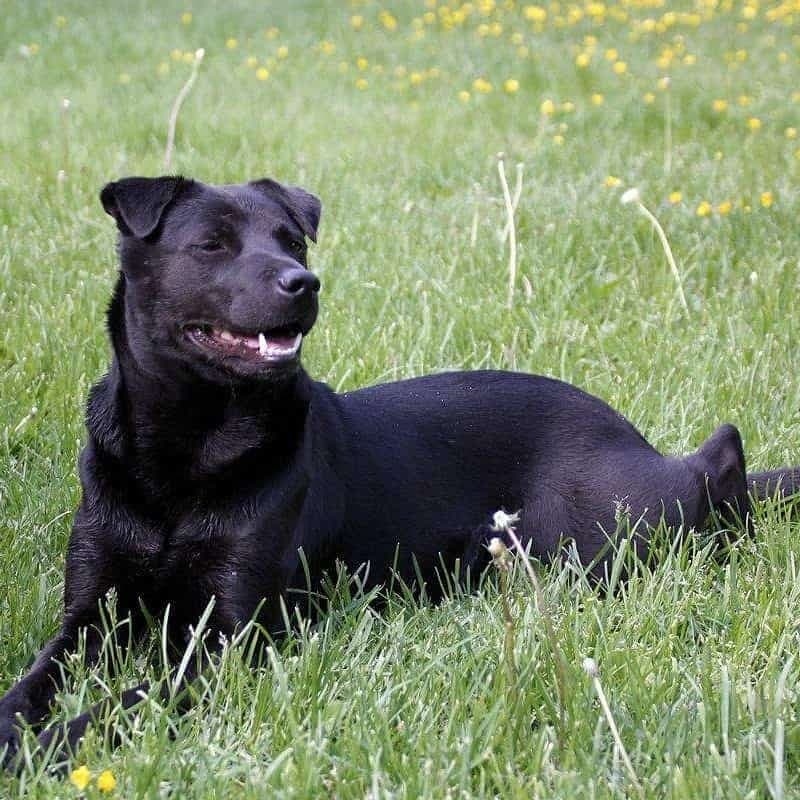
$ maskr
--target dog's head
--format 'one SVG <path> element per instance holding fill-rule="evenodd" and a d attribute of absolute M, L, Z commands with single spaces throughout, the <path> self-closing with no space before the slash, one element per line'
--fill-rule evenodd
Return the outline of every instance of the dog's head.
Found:
<path fill-rule="evenodd" d="M 319 199 L 303 190 L 266 179 L 238 185 L 212 186 L 179 177 L 140 178 L 134 177 L 107 184 L 101 192 L 102 207 L 115 219 L 120 233 L 120 259 L 125 282 L 125 321 L 127 342 L 136 357 L 187 367 L 211 380 L 226 383 L 233 379 L 276 379 L 297 371 L 302 339 L 310 331 L 317 317 L 319 280 L 307 267 L 307 238 L 315 242 L 321 207 Z"/>

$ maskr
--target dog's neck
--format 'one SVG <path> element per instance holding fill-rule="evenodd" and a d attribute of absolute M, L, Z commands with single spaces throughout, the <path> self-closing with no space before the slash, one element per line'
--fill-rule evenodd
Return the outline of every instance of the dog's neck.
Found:
<path fill-rule="evenodd" d="M 278 383 L 224 384 L 208 381 L 188 371 L 172 368 L 167 375 L 160 371 L 156 358 L 137 358 L 129 345 L 124 296 L 124 280 L 122 276 L 109 309 L 109 326 L 114 356 L 108 376 L 95 387 L 89 400 L 87 424 L 95 444 L 122 463 L 131 476 L 148 484 L 148 491 L 171 494 L 197 493 L 211 479 L 216 487 L 248 471 L 257 459 L 259 472 L 290 459 L 310 406 L 310 380 L 303 370 Z"/>

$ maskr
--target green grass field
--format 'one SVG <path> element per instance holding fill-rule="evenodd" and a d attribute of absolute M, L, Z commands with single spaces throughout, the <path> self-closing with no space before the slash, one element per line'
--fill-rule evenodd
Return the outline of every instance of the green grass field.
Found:
<path fill-rule="evenodd" d="M 0 689 L 12 684 L 59 622 L 65 544 L 79 493 L 75 464 L 83 438 L 83 400 L 109 360 L 103 313 L 115 274 L 114 227 L 96 199 L 102 183 L 124 175 L 162 173 L 168 114 L 198 47 L 206 54 L 179 118 L 172 170 L 211 182 L 236 182 L 268 175 L 305 186 L 323 199 L 323 225 L 311 262 L 323 281 L 321 320 L 304 348 L 309 373 L 339 389 L 452 368 L 498 367 L 550 374 L 573 382 L 612 403 L 667 453 L 693 449 L 723 420 L 739 425 L 753 469 L 800 461 L 800 316 L 796 312 L 800 242 L 800 4 L 749 0 L 558 2 L 536 6 L 511 0 L 344 2 L 23 2 L 8 1 L 0 16 Z M 355 596 L 317 630 L 301 632 L 255 669 L 240 648 L 229 649 L 186 716 L 152 703 L 92 731 L 74 763 L 92 771 L 85 797 L 103 796 L 94 779 L 108 769 L 117 781 L 112 796 L 131 798 L 385 798 L 553 797 L 800 798 L 800 548 L 797 523 L 776 503 L 758 508 L 755 540 L 740 542 L 723 564 L 707 548 L 668 549 L 656 570 L 637 573 L 614 597 L 601 599 L 570 571 L 542 571 L 543 590 L 566 667 L 561 711 L 553 650 L 524 573 L 510 583 L 515 668 L 509 668 L 498 582 L 434 608 L 397 597 L 380 616 Z M 117 676 L 70 662 L 73 679 L 57 701 L 60 720 L 160 669 L 131 656 Z M 512 306 L 507 306 L 509 250 L 499 237 L 507 219 L 496 163 L 501 150 L 513 193 L 517 164 L 525 165 L 516 221 L 519 267 Z M 79 797 L 79 789 L 35 764 L 19 780 L 0 776 L 0 797 Z M 689 308 L 684 308 L 660 241 L 637 206 L 618 202 L 631 186 L 660 220 L 672 246 Z M 592 656 L 633 772 L 628 769 L 582 662 Z M 124 741 L 117 750 L 107 744 L 114 729 Z"/>

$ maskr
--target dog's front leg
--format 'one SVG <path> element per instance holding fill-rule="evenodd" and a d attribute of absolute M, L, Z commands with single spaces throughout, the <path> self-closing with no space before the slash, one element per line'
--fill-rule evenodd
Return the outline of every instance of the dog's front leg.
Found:
<path fill-rule="evenodd" d="M 46 721 L 53 698 L 62 685 L 64 657 L 78 648 L 81 631 L 86 631 L 85 659 L 89 665 L 97 661 L 103 641 L 101 609 L 107 593 L 115 584 L 107 548 L 86 521 L 82 508 L 78 513 L 70 541 L 65 574 L 64 618 L 59 632 L 48 642 L 37 656 L 28 672 L 0 700 L 0 764 L 6 766 L 12 763 L 20 742 L 21 730 L 25 724 L 37 726 Z M 123 618 L 129 610 L 121 602 L 117 609 Z"/>
<path fill-rule="evenodd" d="M 101 701 L 85 712 L 60 725 L 53 726 L 39 735 L 38 742 L 42 753 L 51 752 L 53 763 L 59 765 L 57 769 L 63 771 L 70 757 L 76 753 L 88 727 L 100 723 L 111 714 L 120 711 L 125 712 L 145 701 L 151 692 L 157 692 L 160 704 L 173 707 L 182 715 L 192 706 L 190 687 L 208 665 L 210 659 L 220 652 L 221 646 L 214 636 L 213 643 L 208 642 L 202 656 L 191 659 L 183 672 L 176 668 L 171 670 L 169 678 L 153 688 L 148 681 L 122 692 L 117 700 L 110 698 Z M 115 747 L 122 743 L 119 736 L 112 734 L 111 744 Z"/>
<path fill-rule="evenodd" d="M 52 700 L 62 684 L 62 664 L 66 655 L 77 648 L 81 629 L 86 627 L 86 661 L 92 664 L 96 661 L 101 648 L 102 638 L 97 626 L 100 622 L 99 607 L 92 612 L 66 616 L 58 634 L 48 642 L 38 655 L 27 674 L 10 689 L 0 700 L 0 761 L 5 767 L 11 763 L 18 748 L 21 735 L 21 728 L 24 724 L 39 725 L 46 719 Z"/>

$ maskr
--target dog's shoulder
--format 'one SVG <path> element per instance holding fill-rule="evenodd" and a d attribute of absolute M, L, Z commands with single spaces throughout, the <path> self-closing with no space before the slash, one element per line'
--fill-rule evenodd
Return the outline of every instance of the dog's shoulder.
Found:
<path fill-rule="evenodd" d="M 125 437 L 123 425 L 124 414 L 121 405 L 121 380 L 118 367 L 115 360 L 111 366 L 108 373 L 93 386 L 89 393 L 86 410 L 86 425 L 91 443 L 99 454 L 109 456 L 115 459 L 120 459 L 124 456 Z"/>

